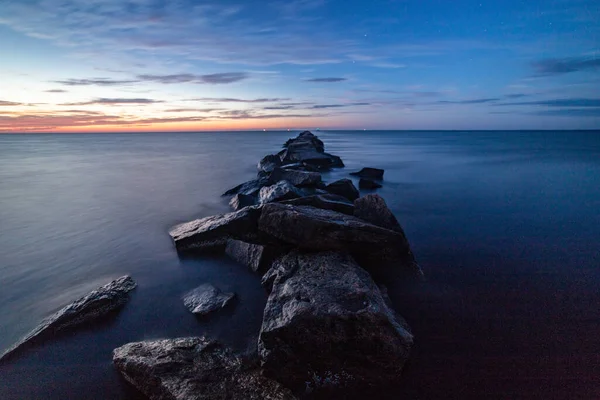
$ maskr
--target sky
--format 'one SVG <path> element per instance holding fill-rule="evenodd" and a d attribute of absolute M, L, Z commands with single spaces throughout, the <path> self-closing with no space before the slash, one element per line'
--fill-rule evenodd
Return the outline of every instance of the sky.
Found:
<path fill-rule="evenodd" d="M 293 129 L 600 129 L 600 0 L 477 0 L 267 0 L 261 1 L 207 0 L 0 0 L 0 132 L 77 132 Z"/>

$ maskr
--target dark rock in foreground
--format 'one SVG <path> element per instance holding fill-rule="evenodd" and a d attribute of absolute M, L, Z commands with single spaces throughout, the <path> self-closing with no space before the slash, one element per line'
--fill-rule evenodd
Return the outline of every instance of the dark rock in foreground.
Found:
<path fill-rule="evenodd" d="M 325 188 L 326 191 L 330 193 L 342 196 L 346 198 L 352 202 L 360 196 L 358 189 L 354 185 L 351 180 L 347 179 L 341 179 L 328 184 Z"/>
<path fill-rule="evenodd" d="M 223 251 L 227 241 L 230 237 L 243 240 L 256 241 L 257 231 L 257 223 L 261 213 L 260 205 L 259 206 L 247 207 L 235 212 L 203 218 L 179 225 L 171 229 L 169 233 L 173 240 L 178 251 L 212 252 Z"/>
<path fill-rule="evenodd" d="M 297 198 L 302 196 L 303 194 L 300 190 L 290 183 L 288 181 L 282 180 L 273 185 L 264 187 L 260 189 L 259 196 L 259 203 L 262 204 L 278 201 L 287 200 Z"/>
<path fill-rule="evenodd" d="M 185 294 L 182 298 L 185 306 L 194 314 L 202 316 L 221 309 L 228 305 L 234 298 L 236 294 L 224 292 L 210 284 L 204 284 Z"/>
<path fill-rule="evenodd" d="M 408 358 L 413 339 L 404 322 L 396 319 L 393 311 L 389 309 L 379 290 L 367 272 L 360 268 L 350 255 L 331 252 L 303 254 L 299 252 L 292 252 L 275 262 L 271 278 L 272 290 L 268 298 L 259 339 L 259 353 L 266 376 L 274 378 L 295 390 L 306 389 L 336 393 L 340 390 L 371 387 L 393 383 L 399 379 L 403 365 Z"/>
<path fill-rule="evenodd" d="M 1 362 L 17 354 L 28 346 L 33 345 L 50 338 L 57 333 L 80 326 L 105 316 L 122 307 L 129 299 L 129 292 L 135 288 L 136 284 L 130 276 L 123 276 L 95 290 L 83 297 L 66 306 L 45 320 L 15 345 L 10 348 L 0 357 Z"/>
<path fill-rule="evenodd" d="M 244 363 L 242 359 L 217 342 L 197 337 L 191 338 L 168 339 L 127 344 L 114 350 L 113 361 L 116 367 L 126 380 L 152 400 L 263 400 L 278 400 L 295 399 L 291 392 L 276 382 L 262 376 L 257 368 Z"/>
<path fill-rule="evenodd" d="M 256 200 L 254 196 L 238 193 L 230 200 L 229 204 L 232 208 L 232 209 L 236 211 L 249 206 L 255 205 Z"/>
<path fill-rule="evenodd" d="M 360 177 L 359 184 L 359 188 L 362 189 L 375 189 L 380 188 L 383 186 L 382 185 L 369 179 L 361 178 Z"/>
<path fill-rule="evenodd" d="M 285 249 L 277 246 L 263 245 L 249 243 L 238 240 L 229 239 L 225 251 L 230 258 L 242 264 L 247 266 L 254 272 L 262 274 L 270 268 L 273 260 L 285 252 Z"/>
<path fill-rule="evenodd" d="M 281 201 L 282 204 L 310 206 L 321 209 L 331 210 L 349 215 L 354 215 L 354 205 L 349 200 L 342 196 L 331 194 L 322 194 L 320 195 L 314 195 L 291 200 Z"/>
<path fill-rule="evenodd" d="M 350 173 L 350 175 L 357 176 L 362 178 L 371 179 L 381 180 L 383 179 L 384 171 L 383 169 L 374 168 L 366 167 L 367 168 L 363 168 L 359 171 Z"/>

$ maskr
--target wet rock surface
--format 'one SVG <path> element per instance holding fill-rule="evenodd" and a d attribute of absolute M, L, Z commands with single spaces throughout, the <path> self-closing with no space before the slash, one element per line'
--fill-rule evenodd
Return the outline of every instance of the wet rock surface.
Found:
<path fill-rule="evenodd" d="M 354 215 L 354 205 L 347 199 L 345 197 L 332 194 L 322 194 L 320 195 L 314 195 L 280 202 L 283 204 L 296 205 L 294 206 L 302 205 L 311 206 L 317 208 L 335 211 L 349 215 Z"/>
<path fill-rule="evenodd" d="M 40 323 L 37 327 L 17 343 L 0 356 L 0 361 L 5 361 L 29 347 L 49 339 L 56 334 L 63 331 L 76 328 L 82 325 L 106 316 L 119 309 L 129 300 L 129 292 L 135 288 L 136 284 L 130 276 L 123 276 L 93 291 L 87 295 L 71 303 Z"/>
<path fill-rule="evenodd" d="M 260 189 L 259 198 L 259 203 L 262 204 L 269 203 L 277 201 L 288 200 L 300 197 L 304 194 L 300 190 L 289 182 L 284 180 L 282 180 L 270 186 L 266 186 Z"/>
<path fill-rule="evenodd" d="M 365 189 L 370 190 L 380 188 L 382 187 L 382 185 L 370 179 L 360 178 L 359 183 L 359 188 L 361 189 Z"/>
<path fill-rule="evenodd" d="M 204 284 L 186 293 L 182 298 L 185 306 L 193 313 L 197 315 L 203 316 L 219 310 L 227 306 L 235 297 L 235 293 L 224 292 L 210 284 Z"/>
<path fill-rule="evenodd" d="M 229 203 L 229 204 L 233 210 L 237 211 L 245 207 L 255 205 L 257 199 L 253 196 L 239 193 L 232 197 L 232 198 Z"/>
<path fill-rule="evenodd" d="M 287 250 L 284 247 L 268 245 L 262 245 L 249 243 L 238 240 L 229 239 L 225 251 L 230 258 L 250 268 L 252 271 L 262 275 L 265 272 L 271 267 L 273 260 L 282 254 Z"/>
<path fill-rule="evenodd" d="M 326 185 L 325 190 L 330 193 L 345 197 L 346 198 L 352 202 L 360 196 L 358 189 L 354 185 L 351 180 L 347 179 L 341 179 Z"/>
<path fill-rule="evenodd" d="M 413 339 L 404 321 L 398 320 L 367 272 L 361 269 L 349 254 L 334 252 L 311 253 L 293 252 L 275 262 L 272 288 L 265 309 L 259 340 L 259 352 L 266 375 L 274 378 L 295 390 L 330 391 L 370 387 L 398 380 L 403 366 L 408 358 Z"/>
<path fill-rule="evenodd" d="M 357 176 L 361 178 L 370 179 L 381 180 L 383 179 L 384 171 L 383 169 L 374 168 L 368 167 L 364 167 L 366 168 L 363 168 L 359 171 L 355 172 L 351 172 L 350 175 Z"/>
<path fill-rule="evenodd" d="M 126 380 L 152 400 L 221 400 L 248 400 L 290 400 L 295 398 L 290 391 L 280 384 L 261 375 L 259 368 L 247 362 L 216 341 L 200 337 L 169 339 L 131 343 L 115 349 L 113 353 L 113 364 Z"/>

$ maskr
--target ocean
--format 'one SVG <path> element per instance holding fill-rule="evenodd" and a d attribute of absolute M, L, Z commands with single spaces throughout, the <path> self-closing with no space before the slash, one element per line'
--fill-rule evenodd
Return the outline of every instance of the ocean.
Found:
<path fill-rule="evenodd" d="M 416 338 L 411 357 L 393 398 L 422 399 L 591 399 L 600 397 L 600 132 L 555 131 L 323 131 L 317 132 L 329 152 L 341 156 L 347 167 L 324 174 L 325 181 L 335 180 L 367 165 L 385 169 L 384 187 L 378 190 L 401 222 L 427 281 L 413 288 L 389 288 L 393 303 L 410 325 Z M 130 399 L 141 398 L 117 374 L 111 363 L 112 349 L 128 342 L 155 338 L 204 335 L 217 338 L 243 352 L 254 349 L 266 298 L 257 276 L 224 257 L 179 258 L 167 232 L 170 226 L 192 219 L 229 211 L 227 199 L 220 196 L 227 189 L 256 176 L 256 162 L 266 154 L 278 152 L 285 140 L 299 132 L 207 132 L 199 133 L 57 134 L 0 135 L 0 353 L 49 315 L 76 298 L 121 275 L 130 274 L 140 285 L 118 317 L 60 337 L 33 348 L 0 369 L 0 399 Z M 239 295 L 235 306 L 209 319 L 198 319 L 184 308 L 180 294 L 207 281 Z"/>

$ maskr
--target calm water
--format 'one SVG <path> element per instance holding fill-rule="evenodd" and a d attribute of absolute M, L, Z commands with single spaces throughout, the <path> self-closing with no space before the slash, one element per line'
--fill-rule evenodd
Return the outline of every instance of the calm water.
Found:
<path fill-rule="evenodd" d="M 429 281 L 413 290 L 391 286 L 391 298 L 413 328 L 417 342 L 396 398 L 433 399 L 497 398 L 502 399 L 599 399 L 600 393 L 600 132 L 319 132 L 329 151 L 342 157 L 348 167 L 324 177 L 329 181 L 365 165 L 386 168 L 384 188 L 379 191 L 399 218 Z M 140 285 L 119 317 L 37 347 L 0 369 L 0 399 L 129 399 L 137 395 L 121 381 L 111 365 L 111 350 L 126 342 L 153 338 L 208 334 L 242 350 L 254 348 L 266 297 L 256 277 L 225 258 L 179 260 L 166 231 L 177 222 L 227 211 L 227 202 L 219 195 L 231 186 L 254 177 L 256 162 L 265 154 L 276 151 L 292 133 L 222 133 L 67 135 L 0 135 L 0 349 L 5 349 L 58 308 L 115 277 L 130 273 Z M 198 320 L 183 307 L 179 295 L 206 281 L 239 294 L 236 306 L 209 320 Z"/>

